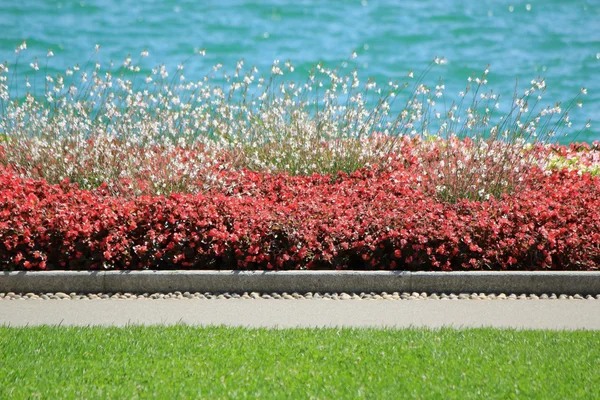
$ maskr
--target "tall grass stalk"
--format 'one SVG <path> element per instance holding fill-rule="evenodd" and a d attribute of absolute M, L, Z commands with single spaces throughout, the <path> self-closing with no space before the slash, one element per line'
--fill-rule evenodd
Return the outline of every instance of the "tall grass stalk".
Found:
<path fill-rule="evenodd" d="M 275 61 L 266 77 L 240 60 L 232 73 L 223 72 L 219 63 L 202 79 L 194 81 L 185 78 L 185 62 L 171 75 L 164 65 L 156 66 L 148 76 L 141 76 L 140 61 L 149 55 L 144 50 L 137 65 L 129 55 L 122 64 L 104 69 L 96 59 L 99 46 L 84 68 L 73 66 L 54 76 L 44 73 L 45 88 L 42 94 L 35 90 L 39 68 L 37 58 L 30 65 L 34 76 L 32 89 L 28 77 L 20 86 L 17 71 L 20 56 L 27 49 L 24 43 L 18 47 L 15 66 L 0 65 L 0 162 L 26 176 L 58 182 L 68 179 L 85 188 L 93 188 L 105 181 L 116 194 L 125 191 L 135 195 L 203 191 L 219 185 L 217 170 L 230 168 L 299 175 L 350 172 L 363 167 L 385 168 L 402 156 L 407 137 L 416 138 L 413 151 L 420 161 L 415 171 L 433 187 L 436 196 L 445 201 L 455 201 L 462 198 L 481 200 L 516 190 L 527 168 L 544 162 L 536 151 L 528 151 L 523 147 L 549 143 L 570 127 L 569 112 L 580 103 L 579 96 L 564 109 L 558 104 L 537 111 L 545 89 L 545 80 L 536 78 L 522 95 L 517 95 L 517 87 L 508 113 L 497 118 L 494 114 L 500 98 L 492 91 L 484 92 L 489 68 L 479 77 L 471 77 L 465 90 L 448 109 L 435 103 L 446 95 L 443 81 L 429 87 L 423 81 L 430 69 L 445 62 L 437 57 L 417 78 L 410 72 L 403 82 L 391 80 L 382 87 L 370 78 L 363 83 L 357 70 L 346 72 L 317 64 L 302 83 L 286 80 L 285 74 L 295 72 L 292 63 Z M 53 53 L 49 50 L 45 67 Z"/>

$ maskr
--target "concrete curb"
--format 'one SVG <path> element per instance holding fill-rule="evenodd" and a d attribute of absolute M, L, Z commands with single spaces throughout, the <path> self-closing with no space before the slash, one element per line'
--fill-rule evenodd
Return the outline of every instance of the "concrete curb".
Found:
<path fill-rule="evenodd" d="M 177 271 L 100 271 L 0 272 L 0 292 L 29 292 L 38 293 L 53 292 L 116 293 L 120 292 L 135 293 L 144 293 L 181 291 L 217 293 L 221 292 L 240 293 L 253 291 L 262 293 L 283 292 L 344 292 L 349 293 L 372 292 L 481 293 L 549 294 L 590 295 L 600 294 L 600 271 L 580 272 L 463 272 L 345 271 Z"/>

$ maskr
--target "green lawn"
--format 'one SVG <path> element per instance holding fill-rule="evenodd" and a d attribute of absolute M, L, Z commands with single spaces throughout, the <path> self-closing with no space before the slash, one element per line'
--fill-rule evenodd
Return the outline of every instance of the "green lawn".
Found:
<path fill-rule="evenodd" d="M 494 330 L 490 329 L 456 330 L 299 329 L 275 330 L 234 328 L 152 327 L 133 326 L 124 328 L 70 328 L 60 327 L 14 328 L 0 327 L 0 398 L 143 398 L 156 397 L 169 399 L 182 398 L 411 398 L 541 398 L 600 398 L 600 332 L 575 331 L 571 332 Z"/>

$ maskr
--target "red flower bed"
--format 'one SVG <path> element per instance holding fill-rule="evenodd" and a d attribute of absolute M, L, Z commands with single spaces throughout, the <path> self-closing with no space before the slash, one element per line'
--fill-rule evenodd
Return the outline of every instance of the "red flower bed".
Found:
<path fill-rule="evenodd" d="M 436 201 L 431 194 L 426 179 L 420 186 L 409 165 L 398 164 L 393 172 L 375 172 L 371 169 L 363 169 L 349 175 L 300 177 L 249 172 L 222 172 L 222 179 L 231 184 L 229 189 L 194 195 L 146 196 L 132 199 L 110 196 L 105 186 L 93 191 L 81 190 L 72 184 L 50 185 L 43 181 L 22 179 L 7 168 L 0 169 L 0 270 L 84 269 L 304 269 L 495 270 L 594 270 L 600 267 L 600 178 L 564 170 L 549 175 L 533 167 L 517 194 L 487 201 L 464 201 L 453 204 Z"/>

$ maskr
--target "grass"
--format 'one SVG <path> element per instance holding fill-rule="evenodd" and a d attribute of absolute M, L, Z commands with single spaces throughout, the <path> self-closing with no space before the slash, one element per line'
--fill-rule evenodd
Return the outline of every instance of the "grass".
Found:
<path fill-rule="evenodd" d="M 123 328 L 68 328 L 62 327 L 0 328 L 0 398 L 11 398 L 347 398 L 600 398 L 600 372 L 597 368 L 600 357 L 600 332 L 586 331 L 561 332 L 478 329 L 461 330 L 313 329 L 274 330 L 218 327 L 196 328 L 183 326 L 157 327 L 130 326 Z"/>

